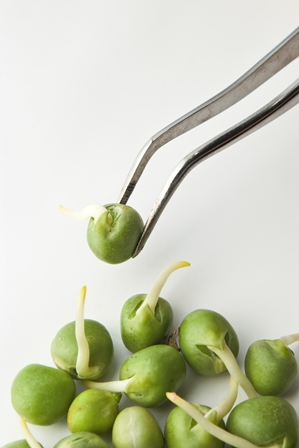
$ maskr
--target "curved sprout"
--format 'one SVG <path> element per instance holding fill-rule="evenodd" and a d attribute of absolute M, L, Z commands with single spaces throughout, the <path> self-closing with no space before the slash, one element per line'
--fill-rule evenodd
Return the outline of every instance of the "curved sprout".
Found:
<path fill-rule="evenodd" d="M 224 444 L 222 440 L 217 437 L 205 428 L 198 422 L 195 426 L 194 417 L 178 406 L 170 412 L 165 425 L 165 437 L 167 446 L 179 447 L 183 446 L 202 447 L 210 448 L 213 447 L 223 448 Z M 224 417 L 231 411 L 237 398 L 238 390 L 238 384 L 231 375 L 230 378 L 228 391 L 225 397 L 218 405 L 211 408 L 202 404 L 192 403 L 191 404 L 195 409 L 199 411 L 206 420 L 220 428 L 225 429 Z"/>
<path fill-rule="evenodd" d="M 229 384 L 229 388 L 227 394 L 222 402 L 221 402 L 216 406 L 211 409 L 204 416 L 207 420 L 211 416 L 214 422 L 217 424 L 230 412 L 234 405 L 237 398 L 239 384 L 231 374 Z"/>
<path fill-rule="evenodd" d="M 248 398 L 252 398 L 258 395 L 252 384 L 243 372 L 237 362 L 235 357 L 230 349 L 224 341 L 224 345 L 222 350 L 214 346 L 207 346 L 210 350 L 214 352 L 223 362 L 231 375 L 239 384 L 245 392 L 247 394 Z"/>
<path fill-rule="evenodd" d="M 21 428 L 24 435 L 25 439 L 30 447 L 31 448 L 42 448 L 42 447 L 33 436 L 28 427 L 25 419 L 23 418 L 22 417 L 20 424 L 21 424 Z"/>
<path fill-rule="evenodd" d="M 111 392 L 120 393 L 125 393 L 126 389 L 128 385 L 133 379 L 135 377 L 132 377 L 127 379 L 121 380 L 113 380 L 106 382 L 98 382 L 90 380 L 83 380 L 83 384 L 88 388 L 95 389 L 103 390 Z"/>
<path fill-rule="evenodd" d="M 175 262 L 166 267 L 160 274 L 153 285 L 142 304 L 137 311 L 137 315 L 144 307 L 148 306 L 154 314 L 155 308 L 157 304 L 161 291 L 167 280 L 170 275 L 176 270 L 180 268 L 190 266 L 190 262 L 181 261 Z"/>
<path fill-rule="evenodd" d="M 299 341 L 299 333 L 294 333 L 296 334 L 287 335 L 279 338 L 282 343 L 287 346 L 291 345 L 291 344 Z"/>
<path fill-rule="evenodd" d="M 88 342 L 85 334 L 84 327 L 84 309 L 86 293 L 86 286 L 81 288 L 78 298 L 77 305 L 76 321 L 75 326 L 75 334 L 78 347 L 78 352 L 76 364 L 76 370 L 79 378 L 85 378 L 90 376 L 99 370 L 99 366 L 89 367 L 90 354 L 90 350 Z"/>
<path fill-rule="evenodd" d="M 103 206 L 95 204 L 92 204 L 80 210 L 76 210 L 76 211 L 68 209 L 60 205 L 58 209 L 62 214 L 73 219 L 78 220 L 83 220 L 89 218 L 93 218 L 96 222 L 100 216 L 108 210 Z"/>

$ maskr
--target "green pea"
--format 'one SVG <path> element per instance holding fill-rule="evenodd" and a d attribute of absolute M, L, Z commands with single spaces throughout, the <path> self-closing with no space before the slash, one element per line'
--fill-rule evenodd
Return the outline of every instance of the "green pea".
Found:
<path fill-rule="evenodd" d="M 26 440 L 25 439 L 21 439 L 9 443 L 1 447 L 2 448 L 30 448 L 30 446 Z"/>
<path fill-rule="evenodd" d="M 164 448 L 164 440 L 162 432 L 157 421 L 149 411 L 143 407 L 137 406 L 132 406 L 124 409 L 120 412 L 115 421 L 112 431 L 112 440 L 114 448 L 131 448 L 135 447 L 150 448 Z"/>
<path fill-rule="evenodd" d="M 118 404 L 122 394 L 113 394 L 107 391 L 92 389 L 88 389 L 79 394 L 70 405 L 67 416 L 67 422 L 69 430 L 73 433 L 80 432 L 91 432 L 99 435 L 103 434 L 112 429 L 114 421 L 119 411 Z"/>
<path fill-rule="evenodd" d="M 186 412 L 182 408 L 176 407 L 171 411 L 166 420 L 165 425 L 164 432 L 167 448 L 180 448 L 184 447 L 193 448 L 224 448 L 224 442 L 223 442 L 212 435 L 208 432 L 199 424 Z M 212 408 L 194 403 L 191 405 L 205 416 Z M 223 420 L 216 424 L 222 428 L 226 428 Z M 209 419 L 215 423 L 213 419 Z"/>
<path fill-rule="evenodd" d="M 173 314 L 172 309 L 168 301 L 160 297 L 159 298 L 154 313 L 153 313 L 149 307 L 144 308 L 141 313 L 136 313 L 146 298 L 146 294 L 137 294 L 139 295 L 132 296 L 123 306 L 121 314 L 121 337 L 126 348 L 132 352 L 138 351 L 148 346 L 164 342 L 169 331 L 173 318 Z"/>
<path fill-rule="evenodd" d="M 108 444 L 99 436 L 96 434 L 88 432 L 78 432 L 67 436 L 55 444 L 54 448 L 109 448 Z"/>
<path fill-rule="evenodd" d="M 298 368 L 296 359 L 293 352 L 279 339 L 275 340 L 260 340 L 253 343 L 249 348 L 246 354 L 245 361 L 245 373 L 257 391 L 261 395 L 281 395 L 289 389 L 293 383 L 296 377 Z"/>
<path fill-rule="evenodd" d="M 86 293 L 85 285 L 80 291 L 77 302 L 76 321 L 70 323 L 61 328 L 53 340 L 51 346 L 51 354 L 54 362 L 58 368 L 67 372 L 75 379 L 97 379 L 104 375 L 108 369 L 112 359 L 114 349 L 112 339 L 107 329 L 99 322 L 92 320 L 84 319 L 84 309 Z"/>
<path fill-rule="evenodd" d="M 158 296 L 171 273 L 180 268 L 191 265 L 186 262 L 175 262 L 165 268 L 160 274 L 154 283 L 148 294 L 139 294 L 135 295 L 126 301 L 122 308 L 120 321 L 121 327 L 121 334 L 124 344 L 130 351 L 135 352 L 151 345 L 155 345 L 165 341 L 167 335 L 173 320 L 173 313 L 172 308 L 169 302 Z"/>
<path fill-rule="evenodd" d="M 124 392 L 132 401 L 141 406 L 148 407 L 152 407 L 159 406 L 167 401 L 166 392 L 169 390 L 178 390 L 184 380 L 186 373 L 186 365 L 180 353 L 174 348 L 167 345 L 162 344 L 147 347 L 133 354 L 125 360 L 121 367 L 119 376 L 120 380 L 115 381 L 103 382 L 83 381 L 87 387 L 94 388 L 116 392 Z"/>
<path fill-rule="evenodd" d="M 239 342 L 235 331 L 228 321 L 220 314 L 210 310 L 202 309 L 194 311 L 187 315 L 181 324 L 179 334 L 180 347 L 187 362 L 197 373 L 205 375 L 215 375 L 227 370 L 243 389 L 249 398 L 257 396 L 257 392 L 238 364 L 236 358 L 239 348 Z"/>
<path fill-rule="evenodd" d="M 125 392 L 128 397 L 136 403 L 148 407 L 158 406 L 167 401 L 165 394 L 168 390 L 178 390 L 184 380 L 186 372 L 185 362 L 180 354 L 175 348 L 163 344 L 148 347 L 137 352 L 126 360 L 123 364 L 120 370 L 120 379 L 123 380 L 131 379 L 126 388 Z"/>
<path fill-rule="evenodd" d="M 90 319 L 84 319 L 84 329 L 89 348 L 89 361 L 90 373 L 84 376 L 80 375 L 77 370 L 78 346 L 75 334 L 75 322 L 70 322 L 60 329 L 54 338 L 51 345 L 51 353 L 54 363 L 58 368 L 67 372 L 75 379 L 80 379 L 84 378 L 97 379 L 105 374 L 113 358 L 113 343 L 109 333 L 105 326 L 98 322 Z"/>
<path fill-rule="evenodd" d="M 249 399 L 242 402 L 235 407 L 231 412 L 228 418 L 226 426 L 229 432 L 250 442 L 258 446 L 266 447 L 275 445 L 278 448 L 294 448 L 298 440 L 298 417 L 292 405 L 281 397 L 271 396 L 263 396 Z"/>
<path fill-rule="evenodd" d="M 112 264 L 116 264 L 124 262 L 131 258 L 133 254 L 144 227 L 143 220 L 137 211 L 131 207 L 123 204 L 114 204 L 116 203 L 103 206 L 93 205 L 88 206 L 80 211 L 72 211 L 60 206 L 59 209 L 63 214 L 75 219 L 81 219 L 90 218 L 87 231 L 87 241 L 90 248 L 97 258 L 105 262 Z"/>
<path fill-rule="evenodd" d="M 236 358 L 239 350 L 239 343 L 237 335 L 235 331 L 228 321 L 221 315 L 215 311 L 203 309 L 199 309 L 192 312 L 185 317 L 180 326 L 179 335 L 179 343 L 184 357 L 189 365 L 197 372 L 204 375 L 216 375 L 226 370 L 226 366 L 222 360 L 208 347 L 213 346 L 223 351 L 225 344 L 229 347 Z"/>
<path fill-rule="evenodd" d="M 11 388 L 11 396 L 12 404 L 17 413 L 28 422 L 37 425 L 50 425 L 64 417 L 67 413 L 68 409 L 76 394 L 76 387 L 74 382 L 70 375 L 63 371 L 50 367 L 38 364 L 30 364 L 23 368 L 16 376 L 13 381 Z"/>

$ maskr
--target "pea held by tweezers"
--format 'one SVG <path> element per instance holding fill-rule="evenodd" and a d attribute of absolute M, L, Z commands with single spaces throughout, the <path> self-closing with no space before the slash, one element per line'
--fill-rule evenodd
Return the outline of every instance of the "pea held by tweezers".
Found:
<path fill-rule="evenodd" d="M 111 264 L 118 264 L 126 261 L 131 258 L 141 235 L 144 225 L 142 218 L 136 210 L 129 206 L 122 204 L 111 203 L 104 206 L 92 204 L 79 211 L 73 211 L 60 206 L 59 211 L 63 214 L 77 220 L 90 218 L 87 231 L 87 241 L 91 250 L 98 259 Z"/>

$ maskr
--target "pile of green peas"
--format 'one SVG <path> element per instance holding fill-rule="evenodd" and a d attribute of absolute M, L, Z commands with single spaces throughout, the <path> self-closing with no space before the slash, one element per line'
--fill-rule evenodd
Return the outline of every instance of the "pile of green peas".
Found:
<path fill-rule="evenodd" d="M 183 318 L 178 329 L 172 335 L 173 312 L 170 303 L 160 296 L 163 287 L 170 275 L 178 269 L 189 266 L 189 262 L 179 261 L 164 268 L 147 294 L 136 294 L 123 303 L 120 318 L 122 343 L 132 353 L 123 363 L 119 371 L 119 380 L 105 381 L 100 380 L 108 371 L 114 357 L 114 343 L 104 324 L 84 317 L 86 286 L 80 290 L 77 302 L 76 319 L 62 327 L 54 337 L 50 349 L 55 367 L 33 364 L 25 366 L 15 377 L 11 386 L 11 399 L 13 407 L 20 417 L 24 438 L 8 444 L 1 448 L 38 448 L 42 447 L 29 430 L 27 423 L 43 426 L 51 425 L 62 419 L 66 420 L 70 434 L 56 443 L 54 448 L 110 448 L 101 436 L 111 433 L 113 448 L 223 448 L 225 443 L 238 448 L 270 447 L 295 448 L 298 442 L 298 417 L 294 408 L 282 396 L 292 385 L 297 375 L 298 367 L 294 354 L 288 346 L 299 340 L 299 333 L 272 340 L 259 340 L 251 345 L 246 354 L 243 373 L 236 359 L 239 351 L 239 340 L 234 328 L 225 318 L 214 310 L 196 309 Z M 139 214 L 130 207 L 117 204 L 104 206 L 90 206 L 79 212 L 72 212 L 60 207 L 60 211 L 76 219 L 90 218 L 87 234 L 88 245 L 98 258 L 111 264 L 122 263 L 131 257 L 143 227 Z M 200 375 L 215 376 L 228 371 L 230 378 L 229 386 L 225 399 L 212 408 L 203 404 L 188 402 L 177 393 L 186 378 L 187 366 Z M 163 431 L 150 409 L 170 402 L 176 404 L 167 417 Z M 240 386 L 248 397 L 235 406 Z M 124 394 L 132 404 L 120 410 L 119 404 Z M 77 394 L 76 382 L 80 382 L 85 390 Z"/>

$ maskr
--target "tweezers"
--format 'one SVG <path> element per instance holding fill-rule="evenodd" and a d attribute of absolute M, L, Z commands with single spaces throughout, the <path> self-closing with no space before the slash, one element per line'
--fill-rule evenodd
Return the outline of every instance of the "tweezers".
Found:
<path fill-rule="evenodd" d="M 155 154 L 157 150 L 167 143 L 224 111 L 248 95 L 299 56 L 299 26 L 286 38 L 255 65 L 228 87 L 199 106 L 167 126 L 150 138 L 141 150 L 132 166 L 128 176 L 123 186 L 118 203 L 126 204 L 151 157 Z M 195 166 L 269 123 L 296 105 L 299 101 L 299 77 L 295 82 L 264 106 L 246 118 L 197 148 L 181 160 L 170 175 L 146 221 L 143 231 L 133 254 L 133 259 L 141 252 L 164 209 L 172 196 L 182 181 Z"/>

